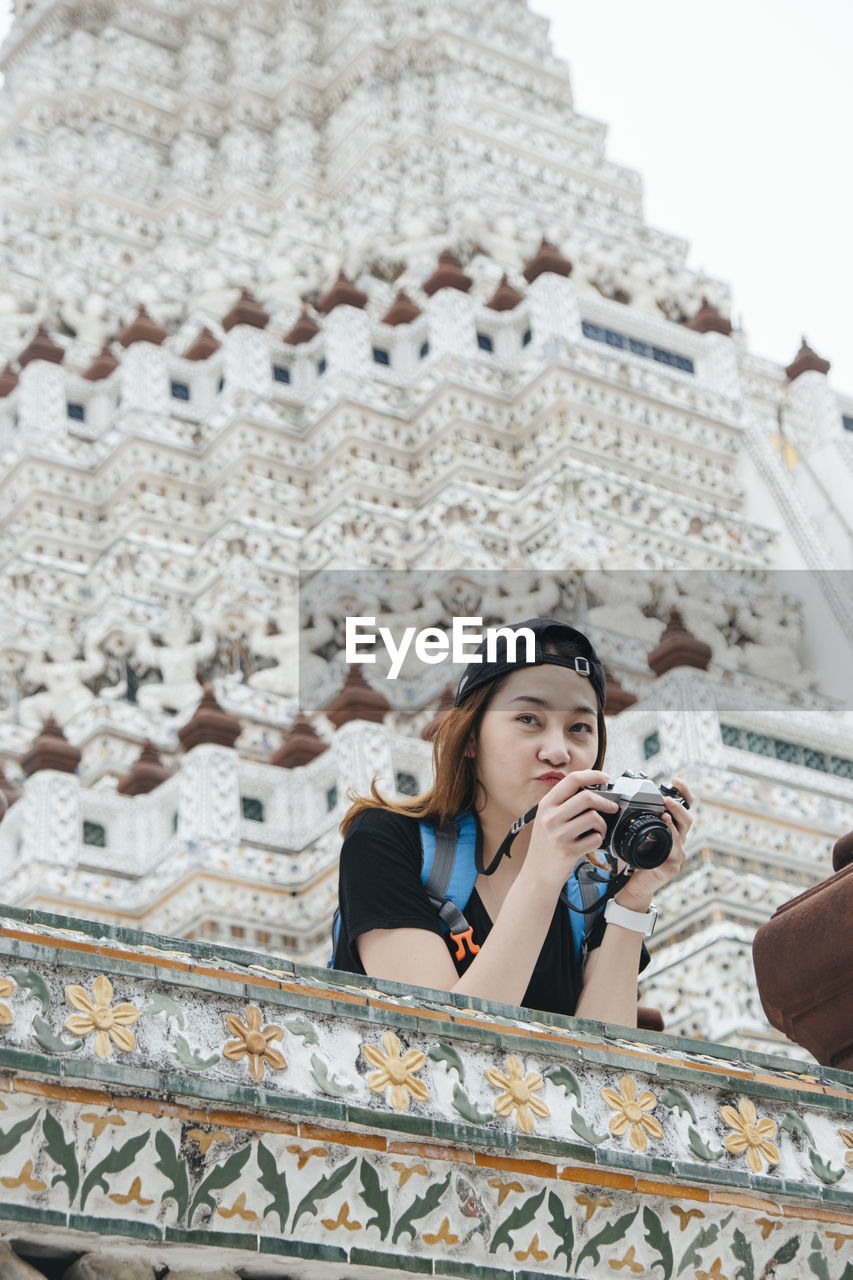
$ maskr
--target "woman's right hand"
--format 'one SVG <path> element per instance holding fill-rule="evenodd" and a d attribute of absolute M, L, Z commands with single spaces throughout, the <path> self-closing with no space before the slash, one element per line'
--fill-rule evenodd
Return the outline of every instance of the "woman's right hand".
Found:
<path fill-rule="evenodd" d="M 606 836 L 607 826 L 604 815 L 617 812 L 619 805 L 604 793 L 587 789 L 609 782 L 609 775 L 599 770 L 591 769 L 569 773 L 552 787 L 539 803 L 531 834 L 523 870 L 526 878 L 535 877 L 545 880 L 558 893 L 579 862 L 600 848 Z"/>

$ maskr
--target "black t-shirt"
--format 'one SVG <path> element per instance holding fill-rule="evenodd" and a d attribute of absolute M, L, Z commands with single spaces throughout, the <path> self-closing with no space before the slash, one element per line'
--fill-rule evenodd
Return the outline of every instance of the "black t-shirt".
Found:
<path fill-rule="evenodd" d="M 463 974 L 474 958 L 466 951 L 462 961 L 455 960 L 456 946 L 444 932 L 421 881 L 422 853 L 419 825 L 415 819 L 384 810 L 369 810 L 358 819 L 345 838 L 341 852 L 339 892 L 340 926 L 333 967 L 348 972 L 365 973 L 355 946 L 358 937 L 372 929 L 415 928 L 429 930 L 444 938 L 459 975 Z M 569 909 L 559 900 L 522 1004 L 526 1007 L 566 1015 L 573 1015 L 583 986 L 582 964 L 572 938 Z M 459 904 L 473 931 L 473 941 L 481 946 L 493 924 L 475 889 L 467 904 Z M 606 926 L 599 916 L 588 940 L 590 948 L 599 945 Z"/>

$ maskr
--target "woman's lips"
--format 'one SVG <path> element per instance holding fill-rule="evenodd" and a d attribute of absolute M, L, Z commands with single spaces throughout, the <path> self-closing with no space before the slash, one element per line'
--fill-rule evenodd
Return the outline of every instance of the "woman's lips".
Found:
<path fill-rule="evenodd" d="M 537 781 L 543 782 L 550 786 L 552 786 L 562 780 L 565 775 L 557 772 L 551 772 L 538 776 Z"/>

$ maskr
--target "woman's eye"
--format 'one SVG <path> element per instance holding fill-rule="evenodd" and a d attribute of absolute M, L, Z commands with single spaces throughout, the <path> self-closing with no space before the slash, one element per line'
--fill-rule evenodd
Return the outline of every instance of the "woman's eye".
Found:
<path fill-rule="evenodd" d="M 589 734 L 592 733 L 592 726 L 585 722 L 579 722 L 573 726 L 571 731 L 574 733 L 585 733 Z"/>
<path fill-rule="evenodd" d="M 534 713 L 522 713 L 517 718 L 518 722 L 527 725 L 533 725 L 538 724 L 538 719 Z"/>

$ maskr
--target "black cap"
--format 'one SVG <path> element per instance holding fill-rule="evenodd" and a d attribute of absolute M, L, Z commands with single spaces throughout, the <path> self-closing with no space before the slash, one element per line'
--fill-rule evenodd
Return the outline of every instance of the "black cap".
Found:
<path fill-rule="evenodd" d="M 562 666 L 575 671 L 589 679 L 595 691 L 601 708 L 605 707 L 606 679 L 603 666 L 588 638 L 575 628 L 553 619 L 537 618 L 503 627 L 495 638 L 495 661 L 485 661 L 487 642 L 483 641 L 476 652 L 483 657 L 471 661 L 461 679 L 455 697 L 454 705 L 459 706 L 475 690 L 514 670 L 529 666 L 549 664 Z M 517 633 L 526 628 L 533 636 L 533 659 L 527 660 L 528 642 L 524 635 L 517 636 L 514 658 L 510 659 L 506 631 Z M 543 652 L 545 646 L 551 647 L 554 642 L 577 650 L 577 654 L 572 656 Z"/>

